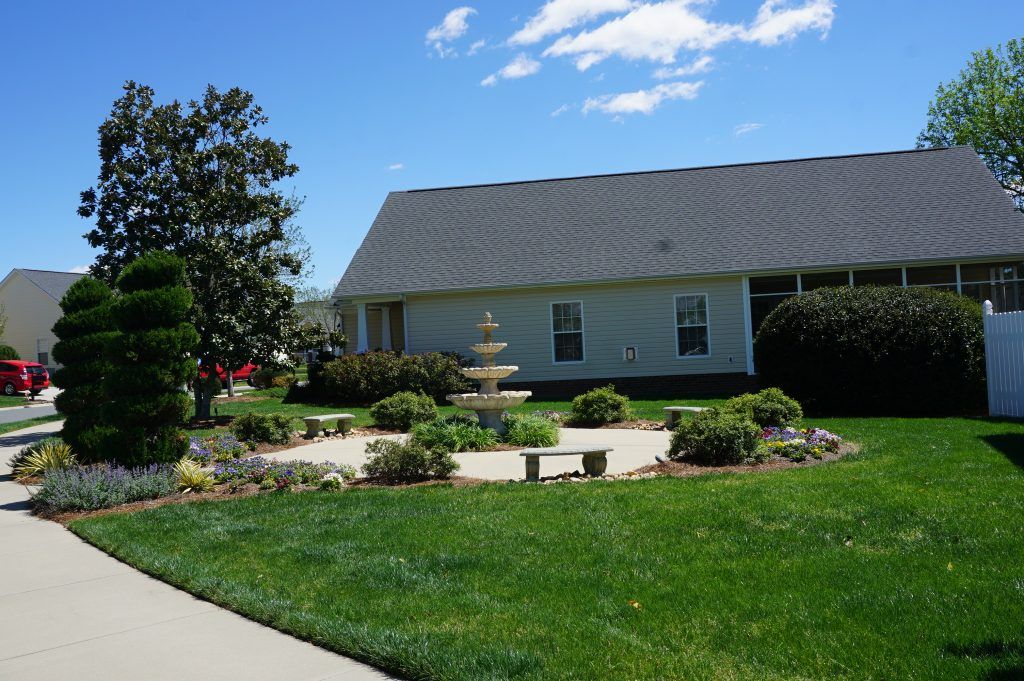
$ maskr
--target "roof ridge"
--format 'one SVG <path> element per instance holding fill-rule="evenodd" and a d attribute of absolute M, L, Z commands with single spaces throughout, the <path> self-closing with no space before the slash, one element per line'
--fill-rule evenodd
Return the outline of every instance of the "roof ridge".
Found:
<path fill-rule="evenodd" d="M 753 166 L 759 166 L 876 156 L 882 156 L 940 151 L 945 151 L 958 148 L 971 148 L 966 145 L 918 148 L 877 152 L 868 152 L 763 161 L 686 167 L 638 171 L 631 171 L 536 179 L 422 188 L 395 191 L 394 193 L 420 193 L 452 190 L 542 183 L 637 175 L 645 175 Z"/>
<path fill-rule="evenodd" d="M 53 270 L 40 269 L 32 268 L 12 268 L 19 271 L 35 272 L 52 273 L 65 274 L 79 276 L 84 276 L 88 273 L 71 272 L 67 271 Z"/>

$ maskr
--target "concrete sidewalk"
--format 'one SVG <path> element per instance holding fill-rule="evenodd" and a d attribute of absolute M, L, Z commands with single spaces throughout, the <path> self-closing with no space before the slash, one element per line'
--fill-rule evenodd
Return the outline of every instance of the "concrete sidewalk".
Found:
<path fill-rule="evenodd" d="M 620 429 L 592 429 L 562 428 L 560 444 L 569 446 L 582 445 L 606 445 L 615 449 L 608 454 L 607 473 L 624 473 L 656 462 L 655 456 L 668 450 L 671 433 L 667 431 L 651 431 Z M 460 453 L 453 455 L 461 467 L 455 475 L 491 480 L 521 480 L 525 478 L 525 462 L 519 450 L 512 451 Z M 366 460 L 365 445 L 375 437 L 352 437 L 343 439 L 332 439 L 278 452 L 272 455 L 280 460 L 331 461 L 335 463 L 353 465 L 357 470 Z M 581 456 L 558 456 L 541 458 L 541 476 L 549 476 L 565 472 L 582 471 Z M 405 436 L 395 435 L 388 438 L 401 438 Z"/>
<path fill-rule="evenodd" d="M 87 681 L 218 679 L 321 681 L 347 679 L 389 679 L 373 668 L 305 643 L 196 598 L 141 573 L 95 549 L 56 523 L 37 519 L 30 512 L 27 489 L 11 480 L 7 459 L 25 444 L 58 430 L 61 424 L 52 423 L 0 436 L 0 680 Z"/>

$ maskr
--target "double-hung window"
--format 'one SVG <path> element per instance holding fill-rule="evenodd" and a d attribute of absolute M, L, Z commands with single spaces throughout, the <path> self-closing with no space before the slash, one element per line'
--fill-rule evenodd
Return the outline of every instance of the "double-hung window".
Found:
<path fill-rule="evenodd" d="M 553 363 L 564 363 L 583 362 L 585 358 L 584 351 L 584 334 L 582 302 L 578 301 L 552 303 L 550 307 L 553 351 Z"/>
<path fill-rule="evenodd" d="M 708 305 L 708 294 L 699 294 L 681 294 L 675 296 L 675 305 L 677 340 L 677 356 L 681 358 L 709 356 L 710 352 L 710 344 Z"/>

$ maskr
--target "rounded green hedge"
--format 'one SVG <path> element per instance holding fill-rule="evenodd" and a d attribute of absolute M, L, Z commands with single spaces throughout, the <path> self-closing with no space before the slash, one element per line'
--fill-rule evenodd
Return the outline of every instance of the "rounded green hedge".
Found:
<path fill-rule="evenodd" d="M 0 360 L 20 360 L 20 357 L 17 351 L 12 346 L 5 344 L 0 344 Z"/>
<path fill-rule="evenodd" d="M 883 414 L 947 414 L 977 411 L 984 404 L 985 364 L 982 313 L 979 303 L 953 293 L 923 288 L 875 287 L 823 288 L 788 299 L 768 315 L 760 327 L 755 342 L 755 362 L 762 384 L 779 387 L 809 410 L 820 413 Z"/>

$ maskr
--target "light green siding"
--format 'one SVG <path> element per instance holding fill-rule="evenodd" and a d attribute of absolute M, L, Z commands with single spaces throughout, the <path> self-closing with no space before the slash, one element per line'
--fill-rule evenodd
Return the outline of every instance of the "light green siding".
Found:
<path fill-rule="evenodd" d="M 510 344 L 497 358 L 498 363 L 518 365 L 520 369 L 513 380 L 552 380 L 738 372 L 746 372 L 746 351 L 741 277 L 726 277 L 508 290 L 470 293 L 408 295 L 406 301 L 410 351 L 416 353 L 430 351 L 454 351 L 473 356 L 466 346 L 481 339 L 476 326 L 488 310 L 501 326 L 495 333 L 495 340 Z M 710 356 L 680 359 L 676 355 L 675 294 L 707 293 L 710 328 Z M 553 363 L 550 303 L 576 301 L 583 302 L 585 362 L 573 364 Z M 631 345 L 639 346 L 639 359 L 630 362 L 623 359 L 623 347 Z"/>

